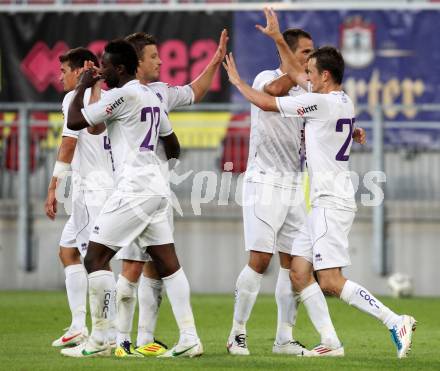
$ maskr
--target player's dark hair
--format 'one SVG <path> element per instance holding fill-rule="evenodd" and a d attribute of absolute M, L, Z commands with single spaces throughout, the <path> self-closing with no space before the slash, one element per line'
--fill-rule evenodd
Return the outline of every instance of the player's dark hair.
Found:
<path fill-rule="evenodd" d="M 340 52 L 335 48 L 331 46 L 324 46 L 319 48 L 312 52 L 308 59 L 316 58 L 316 66 L 320 74 L 325 70 L 329 72 L 333 79 L 333 81 L 339 85 L 342 84 L 344 74 L 344 70 L 345 66 L 344 60 Z"/>
<path fill-rule="evenodd" d="M 84 67 L 84 62 L 89 60 L 93 62 L 96 67 L 99 67 L 99 63 L 97 58 L 94 53 L 87 49 L 82 47 L 77 47 L 69 50 L 65 53 L 59 56 L 59 62 L 63 63 L 67 62 L 69 66 L 72 70 L 75 69 Z"/>
<path fill-rule="evenodd" d="M 295 52 L 298 46 L 299 39 L 302 38 L 306 38 L 310 40 L 312 40 L 312 39 L 311 35 L 307 32 L 301 29 L 290 28 L 285 30 L 282 34 L 284 39 L 292 51 Z"/>
<path fill-rule="evenodd" d="M 150 45 L 157 45 L 157 42 L 155 38 L 150 34 L 149 34 L 142 32 L 136 32 L 125 37 L 125 40 L 129 42 L 135 49 L 139 60 L 143 60 L 143 54 L 142 52 L 145 46 Z"/>
<path fill-rule="evenodd" d="M 134 48 L 130 43 L 122 39 L 116 39 L 108 43 L 105 48 L 105 53 L 109 54 L 109 58 L 111 62 L 114 66 L 120 65 L 124 65 L 127 73 L 130 75 L 135 75 L 137 70 L 138 64 L 138 57 Z"/>

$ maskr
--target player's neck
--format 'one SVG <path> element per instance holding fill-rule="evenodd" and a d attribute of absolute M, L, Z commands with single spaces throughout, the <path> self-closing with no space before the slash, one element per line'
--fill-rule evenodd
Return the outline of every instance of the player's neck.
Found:
<path fill-rule="evenodd" d="M 325 94 L 327 94 L 334 91 L 342 91 L 342 85 L 338 84 L 328 84 L 328 85 L 323 87 L 323 88 L 320 92 L 320 93 Z"/>
<path fill-rule="evenodd" d="M 118 88 L 122 87 L 123 86 L 130 81 L 131 81 L 137 78 L 136 77 L 132 75 L 126 75 L 121 77 L 119 81 Z"/>

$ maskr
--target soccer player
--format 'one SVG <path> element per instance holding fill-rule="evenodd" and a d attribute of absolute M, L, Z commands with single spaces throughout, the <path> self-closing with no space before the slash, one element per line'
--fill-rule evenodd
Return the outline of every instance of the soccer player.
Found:
<path fill-rule="evenodd" d="M 119 332 L 117 341 L 118 347 L 115 352 L 118 357 L 133 356 L 140 353 L 147 356 L 162 354 L 165 350 L 162 343 L 155 341 L 154 334 L 161 298 L 163 284 L 148 254 L 142 253 L 138 246 L 132 245 L 120 249 L 116 257 L 123 260 L 122 272 L 117 283 L 118 292 L 117 299 Z M 155 82 L 158 80 L 161 63 L 155 38 L 151 35 L 141 32 L 130 35 L 125 38 L 135 49 L 138 55 L 139 63 L 136 76 L 140 83 L 147 85 L 153 90 L 162 102 L 167 113 L 178 107 L 200 102 L 211 86 L 212 80 L 220 65 L 226 53 L 227 31 L 223 30 L 220 39 L 218 48 L 210 62 L 198 78 L 188 85 L 182 86 L 173 86 L 160 82 Z M 139 302 L 139 320 L 136 352 L 132 349 L 130 332 L 131 333 L 136 301 L 136 291 L 137 286 Z M 157 148 L 158 156 L 164 163 L 171 156 L 166 156 L 168 151 L 159 143 Z M 167 142 L 173 141 L 178 146 L 177 136 L 173 133 L 164 138 Z M 169 218 L 171 230 L 173 230 L 173 211 L 171 207 Z M 169 165 L 165 163 L 162 168 L 165 172 Z M 179 154 L 174 151 L 172 157 L 177 158 Z M 169 179 L 168 174 L 164 174 L 165 178 Z"/>
<path fill-rule="evenodd" d="M 98 136 L 89 135 L 86 130 L 74 131 L 67 128 L 67 112 L 73 93 L 85 61 L 91 61 L 98 66 L 98 60 L 92 52 L 84 48 L 74 48 L 59 57 L 61 64 L 61 71 L 60 80 L 66 93 L 62 105 L 64 120 L 62 139 L 57 158 L 52 179 L 49 186 L 45 209 L 47 216 L 54 221 L 57 212 L 56 187 L 60 179 L 72 170 L 73 181 L 72 200 L 72 213 L 65 226 L 61 235 L 59 256 L 64 267 L 66 278 L 66 289 L 72 320 L 67 332 L 51 344 L 55 347 L 60 347 L 78 344 L 86 339 L 88 335 L 86 324 L 87 275 L 79 257 L 85 256 L 92 223 L 113 187 L 112 172 L 112 163 L 109 144 L 105 132 Z M 84 97 L 84 103 L 87 105 L 94 94 L 99 90 L 99 86 L 94 86 L 88 89 Z"/>
<path fill-rule="evenodd" d="M 248 100 L 265 111 L 278 112 L 284 117 L 302 117 L 305 121 L 305 137 L 308 154 L 308 166 L 311 179 L 312 201 L 312 209 L 293 244 L 292 253 L 291 277 L 294 290 L 299 293 L 301 299 L 315 328 L 321 336 L 321 344 L 302 354 L 309 357 L 324 356 L 344 356 L 344 348 L 337 335 L 331 320 L 323 292 L 339 297 L 347 303 L 377 318 L 389 329 L 397 349 L 398 358 L 406 357 L 411 345 L 412 335 L 416 322 L 413 317 L 406 315 L 399 316 L 383 304 L 365 288 L 343 277 L 341 268 L 350 265 L 350 258 L 348 252 L 348 235 L 352 225 L 356 209 L 353 186 L 351 182 L 348 163 L 351 146 L 354 121 L 354 107 L 352 101 L 342 90 L 342 84 L 344 69 L 344 61 L 340 53 L 333 47 L 322 47 L 313 52 L 308 59 L 307 72 L 314 93 L 309 93 L 294 97 L 284 97 L 276 98 L 257 91 L 242 81 L 235 66 L 232 54 L 226 57 L 225 67 L 231 81 Z M 276 16 L 272 9 L 264 9 L 271 22 L 264 28 L 259 26 L 260 30 L 275 40 L 282 61 L 288 66 L 287 70 L 293 79 L 295 75 L 291 73 L 294 59 L 279 30 Z M 315 280 L 313 271 L 317 274 L 319 285 Z"/>
<path fill-rule="evenodd" d="M 305 210 L 302 193 L 301 162 L 300 158 L 302 122 L 293 123 L 301 119 L 282 118 L 278 113 L 265 112 L 253 104 L 251 110 L 251 127 L 248 163 L 243 186 L 243 216 L 245 247 L 249 254 L 249 261 L 240 274 L 236 283 L 233 323 L 227 344 L 228 353 L 235 355 L 249 355 L 246 339 L 246 325 L 260 288 L 261 280 L 274 254 L 279 252 L 280 266 L 275 292 L 278 311 L 276 338 L 273 347 L 273 353 L 300 354 L 306 349 L 292 337 L 292 329 L 296 320 L 298 301 L 292 289 L 289 274 L 291 258 L 290 254 L 293 241 L 305 219 Z M 308 33 L 299 29 L 288 29 L 282 34 L 298 62 L 297 69 L 298 76 L 285 90 L 283 95 L 297 96 L 306 92 L 299 85 L 293 86 L 297 79 L 304 75 L 308 55 L 313 51 L 313 41 Z M 259 91 L 265 91 L 277 95 L 281 92 L 276 89 L 281 83 L 271 82 L 286 73 L 286 67 L 282 62 L 278 69 L 262 71 L 254 80 L 253 88 Z"/>
<path fill-rule="evenodd" d="M 168 220 L 169 197 L 168 186 L 160 170 L 160 163 L 155 153 L 158 135 L 166 136 L 173 132 L 159 98 L 149 87 L 141 84 L 135 78 L 138 60 L 135 50 L 129 43 L 123 40 L 114 40 L 105 47 L 101 68 L 102 77 L 111 90 L 102 97 L 97 103 L 84 107 L 83 102 L 84 91 L 98 79 L 90 69 L 83 74 L 76 89 L 76 94 L 69 108 L 68 127 L 73 130 L 79 130 L 105 122 L 112 145 L 115 169 L 115 189 L 103 208 L 95 223 L 84 265 L 88 273 L 89 292 L 92 320 L 92 332 L 87 342 L 76 347 L 62 350 L 62 354 L 73 357 L 109 356 L 111 352 L 107 339 L 109 324 L 108 314 L 110 294 L 117 284 L 108 264 L 119 248 L 135 243 L 141 247 L 148 246 L 148 252 L 154 260 L 158 274 L 162 279 L 180 331 L 180 337 L 176 346 L 161 356 L 164 357 L 194 357 L 203 354 L 203 348 L 197 334 L 190 302 L 190 291 L 188 282 L 175 253 L 172 234 Z"/>
<path fill-rule="evenodd" d="M 293 241 L 305 219 L 305 213 L 301 187 L 302 179 L 300 173 L 301 132 L 303 131 L 303 120 L 296 118 L 284 118 L 274 112 L 266 112 L 252 104 L 251 113 L 251 127 L 249 156 L 243 191 L 243 216 L 246 250 L 250 251 L 248 264 L 244 267 L 237 280 L 233 324 L 227 344 L 228 353 L 235 355 L 248 355 L 246 336 L 246 324 L 259 291 L 261 279 L 269 264 L 274 253 L 279 252 L 280 268 L 275 293 L 278 310 L 277 332 L 273 349 L 273 353 L 301 354 L 305 348 L 292 337 L 292 329 L 296 321 L 298 299 L 292 289 L 289 274 L 291 259 L 290 251 Z M 295 67 L 296 79 L 292 80 L 286 72 L 286 67 L 282 62 L 277 70 L 262 71 L 254 80 L 253 87 L 274 96 L 297 96 L 307 92 L 299 84 L 307 86 L 305 72 L 308 55 L 313 51 L 313 42 L 310 34 L 300 29 L 287 29 L 282 35 L 298 63 Z M 365 131 L 359 130 L 356 134 L 356 140 L 362 144 L 365 140 Z M 275 211 L 272 204 L 278 204 Z M 257 202 L 252 202 L 253 197 Z"/>

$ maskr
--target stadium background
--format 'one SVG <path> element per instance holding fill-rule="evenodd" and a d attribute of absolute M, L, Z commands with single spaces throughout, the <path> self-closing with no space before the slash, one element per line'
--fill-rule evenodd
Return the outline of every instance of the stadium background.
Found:
<path fill-rule="evenodd" d="M 158 2 L 151 4 L 134 1 L 97 2 L 36 0 L 26 2 L 1 0 L 0 8 L 0 289 L 63 289 L 64 275 L 57 253 L 59 237 L 67 216 L 63 212 L 54 223 L 45 218 L 43 206 L 60 138 L 62 123 L 59 107 L 63 97 L 58 80 L 58 55 L 69 48 L 84 45 L 99 53 L 108 40 L 137 31 L 146 31 L 158 36 L 162 61 L 161 80 L 173 84 L 187 84 L 200 72 L 214 51 L 221 29 L 226 27 L 230 33 L 229 47 L 236 56 L 240 72 L 250 82 L 260 70 L 277 68 L 277 60 L 274 45 L 254 29 L 254 23 L 263 23 L 262 3 Z M 390 294 L 385 278 L 394 271 L 412 275 L 416 295 L 439 296 L 440 289 L 435 280 L 440 253 L 437 245 L 440 214 L 440 106 L 435 105 L 440 95 L 440 52 L 434 27 L 440 23 L 440 7 L 429 1 L 365 2 L 325 2 L 304 1 L 300 3 L 278 3 L 281 27 L 300 27 L 312 33 L 316 45 L 334 44 L 343 50 L 348 65 L 344 87 L 358 105 L 358 125 L 367 128 L 369 142 L 365 148 L 354 146 L 351 161 L 352 169 L 362 175 L 371 170 L 385 170 L 387 181 L 384 185 L 385 203 L 375 207 L 360 207 L 350 237 L 353 268 L 347 269 L 347 276 L 362 283 L 377 294 Z M 249 130 L 249 107 L 229 84 L 222 69 L 204 103 L 171 115 L 172 122 L 183 147 L 181 162 L 176 173 L 194 172 L 173 188 L 182 206 L 183 218 L 176 214 L 175 235 L 178 252 L 194 293 L 232 293 L 236 278 L 246 261 L 244 249 L 240 206 L 240 174 L 245 168 Z M 216 185 L 214 194 L 207 194 L 205 187 L 191 197 L 194 179 L 206 175 L 206 181 Z M 262 286 L 262 292 L 273 292 L 278 263 L 274 261 Z M 220 185 L 222 177 L 225 181 L 231 177 L 231 191 L 228 196 Z M 222 175 L 225 162 L 232 162 L 233 170 Z M 198 198 L 201 205 L 201 215 L 195 215 L 193 210 Z M 361 186 L 357 198 L 367 191 Z"/>

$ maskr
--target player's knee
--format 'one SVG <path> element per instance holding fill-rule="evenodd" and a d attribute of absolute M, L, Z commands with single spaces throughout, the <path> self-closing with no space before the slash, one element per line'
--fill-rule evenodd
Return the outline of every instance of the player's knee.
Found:
<path fill-rule="evenodd" d="M 64 266 L 67 266 L 75 264 L 81 264 L 80 255 L 77 249 L 71 248 L 66 248 L 60 247 L 59 254 L 60 261 L 61 261 Z"/>
<path fill-rule="evenodd" d="M 266 271 L 270 263 L 272 256 L 271 254 L 262 253 L 256 254 L 257 253 L 252 253 L 250 257 L 248 265 L 252 269 L 256 272 L 260 274 L 264 274 Z"/>
<path fill-rule="evenodd" d="M 93 260 L 90 255 L 91 254 L 87 253 L 84 259 L 84 266 L 86 270 L 89 274 L 93 272 Z"/>
<path fill-rule="evenodd" d="M 292 269 L 290 271 L 290 277 L 292 284 L 293 290 L 298 293 L 302 291 L 307 285 L 310 279 L 309 274 Z"/>
<path fill-rule="evenodd" d="M 94 272 L 100 270 L 104 269 L 104 265 L 102 261 L 99 256 L 94 255 L 93 253 L 89 253 L 89 251 L 88 251 L 84 259 L 84 265 L 86 269 L 86 270 L 89 274 Z"/>
<path fill-rule="evenodd" d="M 122 275 L 127 278 L 130 282 L 137 282 L 139 279 L 142 273 L 143 267 L 143 262 L 132 261 L 128 262 L 129 261 L 124 261 L 123 264 Z"/>

